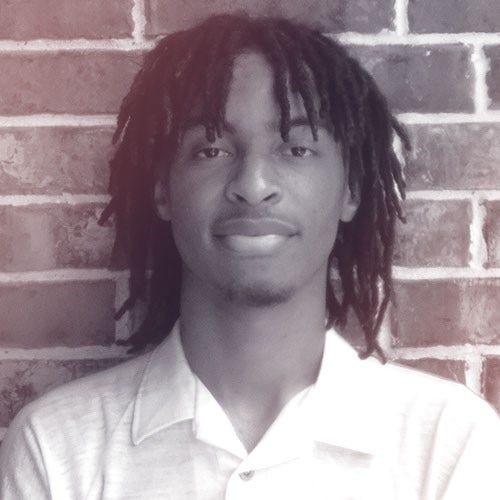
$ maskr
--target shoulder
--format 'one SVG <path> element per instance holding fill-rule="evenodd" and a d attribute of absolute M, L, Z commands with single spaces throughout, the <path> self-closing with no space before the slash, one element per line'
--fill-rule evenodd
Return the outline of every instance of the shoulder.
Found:
<path fill-rule="evenodd" d="M 486 463 L 492 461 L 500 464 L 500 419 L 497 412 L 489 403 L 462 384 L 400 365 L 389 363 L 379 368 L 380 372 L 378 395 L 386 408 L 385 419 L 398 430 L 397 437 L 391 428 L 387 433 L 396 439 L 403 454 L 411 454 L 411 460 L 421 464 L 428 464 L 431 458 L 436 468 L 447 474 L 461 463 L 471 463 L 475 461 L 487 469 Z M 468 465 L 467 469 L 471 471 L 476 469 L 478 465 Z M 484 474 L 476 470 L 475 475 Z"/>
<path fill-rule="evenodd" d="M 135 396 L 150 355 L 145 354 L 133 359 L 125 361 L 111 368 L 81 378 L 58 387 L 49 392 L 27 406 L 24 411 L 28 418 L 35 420 L 48 420 L 52 419 L 58 414 L 79 419 L 91 415 L 96 412 L 109 414 L 122 412 Z"/>
<path fill-rule="evenodd" d="M 393 437 L 398 453 L 399 463 L 407 465 L 409 471 L 418 471 L 426 480 L 427 488 L 441 498 L 498 498 L 499 484 L 497 477 L 500 460 L 500 419 L 495 409 L 483 399 L 462 384 L 418 371 L 407 367 L 389 363 L 380 368 L 385 387 L 380 391 L 392 412 L 389 421 L 398 430 L 395 434 L 392 429 L 385 435 Z"/>
<path fill-rule="evenodd" d="M 80 487 L 84 492 L 92 480 L 102 452 L 110 437 L 118 432 L 125 437 L 130 433 L 127 428 L 132 414 L 134 401 L 150 354 L 145 354 L 106 370 L 74 381 L 56 388 L 23 408 L 11 424 L 0 449 L 0 497 L 5 498 L 48 498 L 54 485 L 63 489 L 73 483 L 75 491 Z M 60 478 L 54 483 L 54 476 Z"/>
<path fill-rule="evenodd" d="M 41 436 L 51 436 L 51 443 L 58 439 L 70 441 L 86 434 L 106 433 L 122 416 L 133 401 L 149 358 L 148 353 L 113 367 L 59 386 L 24 407 L 16 417 L 9 428 L 4 443 L 25 443 L 31 439 L 42 439 Z"/>
<path fill-rule="evenodd" d="M 461 420 L 493 419 L 495 423 L 500 423 L 496 410 L 482 398 L 461 383 L 423 372 L 413 368 L 391 362 L 379 367 L 381 382 L 380 390 L 385 398 L 394 401 L 393 407 L 406 414 L 410 412 L 421 412 L 427 414 L 430 418 L 446 412 L 452 412 L 457 414 Z"/>

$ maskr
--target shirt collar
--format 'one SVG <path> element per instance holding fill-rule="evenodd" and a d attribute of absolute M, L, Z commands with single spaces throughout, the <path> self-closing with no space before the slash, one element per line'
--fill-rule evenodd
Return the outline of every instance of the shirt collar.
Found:
<path fill-rule="evenodd" d="M 177 323 L 164 341 L 152 351 L 142 377 L 135 401 L 132 428 L 132 439 L 134 444 L 138 444 L 151 435 L 181 421 L 192 419 L 194 415 L 195 387 L 195 379 L 185 357 L 180 338 L 179 322 Z"/>
<path fill-rule="evenodd" d="M 362 361 L 355 350 L 333 330 L 329 330 L 326 335 L 323 357 L 317 381 L 304 401 L 308 417 L 303 421 L 315 441 L 358 451 L 364 453 L 373 454 L 380 442 L 383 427 L 386 403 L 379 400 L 377 388 L 382 384 L 380 362 L 373 357 Z M 189 367 L 182 348 L 178 322 L 164 341 L 151 353 L 142 378 L 135 401 L 132 429 L 133 444 L 138 444 L 151 435 L 181 421 L 194 419 L 195 415 L 195 405 L 199 395 L 196 378 Z"/>

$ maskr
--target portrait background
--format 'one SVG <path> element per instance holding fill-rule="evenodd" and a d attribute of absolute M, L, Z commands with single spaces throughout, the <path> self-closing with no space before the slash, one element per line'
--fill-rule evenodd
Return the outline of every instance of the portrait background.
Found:
<path fill-rule="evenodd" d="M 376 78 L 402 122 L 407 125 L 414 147 L 405 170 L 409 192 L 404 206 L 408 223 L 399 226 L 394 271 L 397 301 L 384 324 L 380 338 L 389 358 L 463 383 L 500 408 L 500 3 L 496 0 L 226 0 L 3 0 L 0 9 L 0 437 L 22 405 L 56 385 L 112 365 L 126 357 L 125 349 L 114 345 L 115 340 L 127 338 L 139 320 L 142 307 L 114 323 L 113 313 L 127 297 L 127 272 L 109 267 L 113 236 L 112 222 L 100 228 L 96 222 L 107 201 L 107 163 L 112 153 L 111 139 L 116 113 L 145 52 L 158 36 L 184 28 L 213 13 L 245 10 L 253 14 L 280 15 L 304 21 L 326 33 L 335 34 Z M 357 343 L 360 331 L 353 320 L 344 333 Z"/>

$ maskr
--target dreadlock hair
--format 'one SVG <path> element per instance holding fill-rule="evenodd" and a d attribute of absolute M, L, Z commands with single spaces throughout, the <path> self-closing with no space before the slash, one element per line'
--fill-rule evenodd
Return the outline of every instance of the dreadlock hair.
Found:
<path fill-rule="evenodd" d="M 201 123 L 205 126 L 207 139 L 211 142 L 220 136 L 235 58 L 244 51 L 258 51 L 268 60 L 274 74 L 274 94 L 281 113 L 280 131 L 283 141 L 288 141 L 291 119 L 290 114 L 289 89 L 301 96 L 313 136 L 316 140 L 319 120 L 326 117 L 332 123 L 334 139 L 340 144 L 351 190 L 360 196 L 360 205 L 352 222 L 340 223 L 330 262 L 336 262 L 342 291 L 335 291 L 330 279 L 327 288 L 327 307 L 330 324 L 345 325 L 348 309 L 352 308 L 359 321 L 366 340 L 366 348 L 360 356 L 365 357 L 376 351 L 385 359 L 377 341 L 377 333 L 392 294 L 391 266 L 397 218 L 403 220 L 399 199 L 404 197 L 404 184 L 401 165 L 393 149 L 394 136 L 398 136 L 407 150 L 411 147 L 405 130 L 391 114 L 386 101 L 370 75 L 335 41 L 308 27 L 282 19 L 253 18 L 243 15 L 217 15 L 190 29 L 163 37 L 147 56 L 120 108 L 113 143 L 119 143 L 110 165 L 111 172 L 109 188 L 111 200 L 101 217 L 101 224 L 114 212 L 116 219 L 115 259 L 120 250 L 124 253 L 130 272 L 129 297 L 116 314 L 117 319 L 146 293 L 149 260 L 152 273 L 149 285 L 149 309 L 139 329 L 126 342 L 135 351 L 158 342 L 169 332 L 179 315 L 181 260 L 174 243 L 170 225 L 156 216 L 153 193 L 158 167 L 167 169 L 190 118 L 193 103 L 201 103 Z"/>

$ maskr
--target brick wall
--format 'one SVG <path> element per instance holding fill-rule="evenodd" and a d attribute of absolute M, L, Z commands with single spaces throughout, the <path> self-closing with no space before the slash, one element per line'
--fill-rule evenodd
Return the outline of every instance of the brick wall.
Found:
<path fill-rule="evenodd" d="M 382 340 L 391 358 L 460 381 L 500 406 L 500 4 L 495 0 L 289 0 L 273 1 L 87 0 L 9 0 L 0 7 L 0 297 L 0 428 L 5 428 L 21 406 L 50 387 L 114 363 L 126 355 L 113 341 L 128 336 L 130 317 L 114 324 L 112 312 L 126 295 L 126 272 L 107 270 L 113 227 L 97 227 L 97 215 L 106 202 L 107 162 L 111 153 L 110 141 L 116 109 L 140 62 L 141 54 L 161 34 L 187 26 L 211 13 L 245 8 L 255 13 L 282 14 L 307 21 L 329 33 L 336 33 L 375 75 L 402 121 L 408 125 L 415 147 L 406 170 L 410 190 L 406 207 L 408 223 L 399 230 L 395 272 L 399 301 L 383 325 Z"/>

